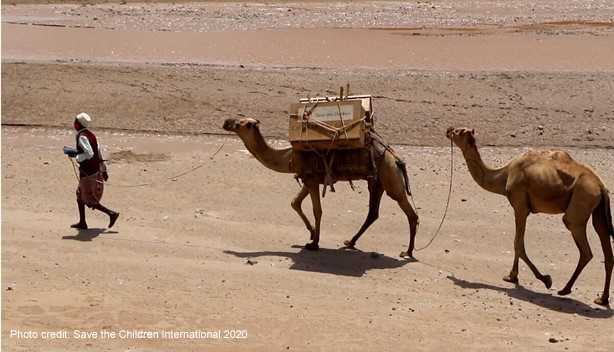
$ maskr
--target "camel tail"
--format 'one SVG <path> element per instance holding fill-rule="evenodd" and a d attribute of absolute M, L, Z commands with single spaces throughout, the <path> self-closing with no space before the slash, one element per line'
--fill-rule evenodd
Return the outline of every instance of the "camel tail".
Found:
<path fill-rule="evenodd" d="M 400 157 L 395 156 L 397 167 L 399 168 L 402 173 L 405 185 L 405 188 L 407 195 L 411 195 L 411 193 L 409 187 L 409 182 L 406 165 L 404 161 L 399 158 Z"/>
<path fill-rule="evenodd" d="M 598 218 L 602 218 L 604 223 L 603 225 L 608 232 L 614 241 L 614 226 L 612 222 L 612 215 L 611 211 L 610 200 L 608 190 L 604 188 L 602 190 L 602 199 L 597 207 L 593 212 L 593 217 L 597 216 Z"/>

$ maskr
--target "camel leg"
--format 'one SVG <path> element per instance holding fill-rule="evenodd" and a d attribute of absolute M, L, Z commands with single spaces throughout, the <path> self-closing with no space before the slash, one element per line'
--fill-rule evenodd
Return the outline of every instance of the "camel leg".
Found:
<path fill-rule="evenodd" d="M 543 282 L 546 288 L 551 288 L 552 282 L 550 275 L 542 275 L 528 257 L 525 247 L 524 240 L 526 225 L 526 220 L 529 214 L 528 210 L 515 209 L 515 220 L 516 232 L 514 242 L 514 260 L 512 268 L 509 275 L 503 278 L 504 281 L 514 283 L 518 283 L 518 269 L 519 259 L 522 259 L 529 267 L 537 279 Z"/>
<path fill-rule="evenodd" d="M 586 183 L 581 176 L 576 182 L 573 194 L 563 217 L 563 221 L 565 225 L 570 231 L 580 253 L 579 261 L 575 270 L 570 279 L 563 289 L 558 292 L 559 295 L 565 295 L 570 294 L 573 285 L 585 266 L 593 257 L 587 237 L 586 232 L 586 225 L 593 210 L 598 204 L 601 197 L 596 197 L 589 192 L 591 186 L 587 187 Z"/>
<path fill-rule="evenodd" d="M 300 191 L 295 197 L 291 203 L 292 208 L 296 211 L 301 218 L 305 224 L 307 228 L 310 233 L 310 239 L 314 240 L 313 239 L 315 232 L 314 228 L 309 221 L 302 209 L 302 203 L 306 197 L 309 193 L 307 186 L 303 185 Z"/>
<path fill-rule="evenodd" d="M 573 211 L 569 210 L 573 207 L 569 206 L 566 213 L 563 218 L 563 222 L 570 231 L 580 253 L 579 261 L 575 270 L 570 279 L 563 289 L 558 292 L 559 295 L 565 295 L 570 294 L 574 283 L 584 268 L 593 257 L 587 237 L 586 232 L 586 222 L 578 224 L 571 220 L 574 216 Z"/>
<path fill-rule="evenodd" d="M 514 259 L 512 268 L 508 276 L 504 276 L 503 281 L 514 283 L 518 283 L 518 270 L 520 254 L 520 248 L 521 246 L 519 242 L 524 236 L 525 231 L 526 227 L 526 217 L 528 216 L 528 212 L 522 216 L 518 216 L 518 212 L 515 212 L 515 222 L 516 232 L 514 240 Z"/>
<path fill-rule="evenodd" d="M 614 266 L 614 261 L 612 247 L 610 243 L 610 235 L 606 221 L 610 221 L 600 212 L 596 210 L 593 214 L 593 225 L 599 237 L 604 255 L 605 273 L 606 271 L 604 290 L 600 298 L 594 299 L 596 304 L 607 306 L 609 303 L 609 291 L 612 271 Z"/>
<path fill-rule="evenodd" d="M 313 234 L 311 238 L 312 242 L 305 245 L 305 249 L 312 250 L 318 250 L 319 248 L 320 227 L 322 214 L 322 210 L 320 200 L 319 190 L 319 186 L 317 182 L 310 182 L 305 184 L 311 197 L 312 204 L 315 221 L 315 226 Z"/>
<path fill-rule="evenodd" d="M 400 257 L 413 257 L 413 253 L 415 242 L 415 237 L 417 232 L 417 228 L 419 223 L 419 218 L 415 211 L 404 194 L 400 202 L 398 202 L 402 210 L 403 210 L 407 217 L 410 229 L 410 238 L 407 250 L 400 253 Z"/>
<path fill-rule="evenodd" d="M 397 202 L 407 217 L 410 229 L 410 237 L 408 249 L 400 254 L 401 257 L 412 257 L 414 247 L 414 243 L 419 221 L 418 215 L 409 202 L 406 192 L 406 187 L 403 173 L 397 164 L 394 156 L 390 153 L 386 152 L 384 161 L 381 165 L 378 172 L 378 179 L 387 195 Z"/>
<path fill-rule="evenodd" d="M 570 226 L 570 230 L 580 253 L 580 257 L 576 268 L 570 279 L 563 289 L 558 292 L 559 295 L 566 295 L 570 294 L 574 283 L 584 268 L 593 257 L 586 235 L 586 231 L 585 227 L 580 225 Z"/>
<path fill-rule="evenodd" d="M 364 223 L 356 235 L 350 240 L 344 242 L 344 245 L 349 248 L 354 248 L 357 241 L 361 236 L 369 227 L 372 224 L 378 219 L 379 215 L 379 209 L 382 196 L 384 191 L 380 181 L 370 180 L 368 184 L 369 196 L 369 208 L 367 217 Z"/>
<path fill-rule="evenodd" d="M 400 257 L 413 257 L 414 242 L 419 222 L 419 218 L 417 214 L 411 205 L 405 193 L 404 188 L 402 188 L 395 193 L 391 192 L 387 194 L 398 203 L 400 207 L 406 215 L 409 224 L 410 230 L 410 238 L 407 250 L 400 253 Z"/>

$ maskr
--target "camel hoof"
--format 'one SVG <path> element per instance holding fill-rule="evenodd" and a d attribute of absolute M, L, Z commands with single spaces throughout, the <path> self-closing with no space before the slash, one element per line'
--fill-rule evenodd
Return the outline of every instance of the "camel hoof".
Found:
<path fill-rule="evenodd" d="M 603 306 L 609 306 L 609 300 L 608 298 L 600 297 L 594 300 L 594 302 L 595 304 Z"/>
<path fill-rule="evenodd" d="M 315 251 L 319 249 L 319 245 L 316 243 L 307 243 L 304 248 L 308 250 Z"/>
<path fill-rule="evenodd" d="M 400 257 L 405 258 L 413 258 L 412 254 L 407 251 L 404 251 L 400 253 Z"/>
<path fill-rule="evenodd" d="M 348 248 L 355 248 L 355 244 L 350 241 L 351 240 L 346 240 L 345 242 L 344 240 L 344 245 Z"/>
<path fill-rule="evenodd" d="M 565 296 L 563 295 L 567 295 L 571 293 L 571 289 L 565 288 L 563 289 L 559 291 L 558 290 L 558 295 Z"/>
<path fill-rule="evenodd" d="M 539 278 L 545 285 L 547 289 L 550 289 L 552 285 L 552 280 L 550 275 L 545 275 L 540 278 Z"/>
<path fill-rule="evenodd" d="M 515 276 L 513 277 L 508 275 L 503 278 L 504 281 L 516 284 L 519 282 L 517 276 Z"/>

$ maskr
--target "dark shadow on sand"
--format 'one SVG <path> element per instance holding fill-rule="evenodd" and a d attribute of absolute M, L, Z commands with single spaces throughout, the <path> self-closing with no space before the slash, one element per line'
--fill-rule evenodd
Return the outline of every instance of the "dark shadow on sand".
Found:
<path fill-rule="evenodd" d="M 239 252 L 228 250 L 223 252 L 241 258 L 277 257 L 290 258 L 293 262 L 289 269 L 297 270 L 355 277 L 362 277 L 367 271 L 377 269 L 390 269 L 399 268 L 409 263 L 415 262 L 415 259 L 398 259 L 374 252 L 364 252 L 359 250 L 343 248 L 335 249 L 320 248 L 316 251 L 305 250 L 302 246 L 295 245 L 291 248 L 301 249 L 297 252 L 273 251 L 245 252 Z"/>
<path fill-rule="evenodd" d="M 78 241 L 87 242 L 91 241 L 95 238 L 97 238 L 100 234 L 105 233 L 118 233 L 115 231 L 109 231 L 105 228 L 90 228 L 85 230 L 83 229 L 78 229 L 78 235 L 66 235 L 61 238 L 64 240 L 74 240 Z"/>
<path fill-rule="evenodd" d="M 558 296 L 547 293 L 540 293 L 529 290 L 518 284 L 511 288 L 501 287 L 487 284 L 471 282 L 449 275 L 447 278 L 456 285 L 464 289 L 486 289 L 505 293 L 510 297 L 537 305 L 550 310 L 570 314 L 577 314 L 586 317 L 606 319 L 614 316 L 614 312 L 610 307 L 604 308 L 600 307 L 596 308 L 569 297 Z"/>

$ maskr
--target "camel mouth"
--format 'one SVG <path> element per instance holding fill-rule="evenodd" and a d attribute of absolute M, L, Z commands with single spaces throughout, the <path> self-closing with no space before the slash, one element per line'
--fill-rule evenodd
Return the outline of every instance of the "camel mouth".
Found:
<path fill-rule="evenodd" d="M 449 127 L 446 132 L 446 136 L 448 139 L 452 139 L 453 135 L 454 129 L 453 127 Z"/>
<path fill-rule="evenodd" d="M 232 128 L 235 123 L 235 120 L 233 119 L 227 119 L 224 123 L 222 127 L 224 130 L 228 131 L 232 131 Z"/>

